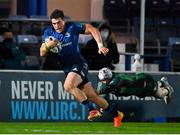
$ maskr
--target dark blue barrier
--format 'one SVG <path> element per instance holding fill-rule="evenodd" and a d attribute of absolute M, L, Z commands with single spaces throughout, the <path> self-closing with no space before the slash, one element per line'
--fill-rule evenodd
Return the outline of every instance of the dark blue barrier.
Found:
<path fill-rule="evenodd" d="M 63 72 L 47 71 L 46 72 L 40 71 L 0 71 L 0 121 L 87 121 L 87 111 L 84 106 L 80 104 L 69 94 L 65 92 L 63 88 L 64 76 Z M 161 100 L 156 99 L 152 97 L 148 97 L 141 99 L 137 97 L 133 96 L 125 97 L 116 97 L 110 94 L 110 102 L 116 102 L 119 109 L 125 113 L 124 121 L 147 121 L 164 122 L 173 119 L 180 118 L 180 104 L 179 106 L 180 98 L 180 86 L 178 86 L 180 79 L 179 73 L 163 73 L 151 73 L 156 79 L 160 79 L 162 75 L 166 75 L 171 83 L 175 90 L 175 93 L 173 98 L 171 104 L 167 105 Z M 94 87 L 97 88 L 98 84 L 97 72 L 90 72 L 89 77 Z M 112 121 L 112 116 L 105 113 L 103 117 L 98 120 L 102 121 Z"/>

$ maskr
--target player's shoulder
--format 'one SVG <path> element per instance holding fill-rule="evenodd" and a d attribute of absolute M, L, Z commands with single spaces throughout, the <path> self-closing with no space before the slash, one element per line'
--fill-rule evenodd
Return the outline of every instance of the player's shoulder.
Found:
<path fill-rule="evenodd" d="M 85 25 L 81 24 L 83 23 L 75 22 L 68 22 L 65 26 L 65 30 L 69 31 L 67 30 L 69 30 L 74 32 L 78 34 L 81 33 L 83 34 L 85 30 Z"/>
<path fill-rule="evenodd" d="M 67 26 L 71 26 L 75 24 L 75 22 L 66 22 L 65 26 L 66 25 Z"/>
<path fill-rule="evenodd" d="M 74 27 L 83 26 L 83 24 L 79 22 L 66 22 L 66 27 Z"/>

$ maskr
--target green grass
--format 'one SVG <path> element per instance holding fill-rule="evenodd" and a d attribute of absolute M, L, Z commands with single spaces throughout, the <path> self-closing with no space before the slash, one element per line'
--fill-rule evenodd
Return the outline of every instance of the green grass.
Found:
<path fill-rule="evenodd" d="M 0 133 L 3 134 L 7 133 L 10 134 L 25 134 L 23 133 L 30 134 L 42 134 L 40 133 L 49 134 L 95 134 L 93 133 L 100 134 L 150 134 L 170 134 L 168 133 L 175 134 L 180 134 L 180 123 L 132 123 L 124 122 L 121 127 L 117 128 L 114 128 L 112 123 L 108 122 L 103 122 L 105 123 L 99 122 L 49 122 L 41 122 L 43 123 L 37 122 L 25 122 L 1 122 L 0 125 Z"/>

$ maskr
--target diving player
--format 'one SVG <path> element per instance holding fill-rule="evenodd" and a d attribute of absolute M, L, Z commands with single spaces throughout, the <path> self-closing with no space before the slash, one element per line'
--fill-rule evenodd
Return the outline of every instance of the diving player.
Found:
<path fill-rule="evenodd" d="M 168 104 L 170 101 L 172 97 L 172 95 L 174 91 L 172 87 L 168 82 L 166 77 L 162 77 L 160 81 L 156 81 L 151 75 L 143 73 L 137 73 L 133 75 L 124 74 L 120 73 L 115 73 L 110 70 L 111 69 L 106 68 L 102 68 L 99 72 L 98 76 L 102 84 L 99 90 L 98 90 L 100 95 L 106 94 L 103 96 L 105 96 L 110 93 L 114 94 L 118 97 L 119 96 L 126 96 L 135 95 L 141 98 L 148 96 L 153 96 L 156 98 L 163 99 L 166 104 Z"/>

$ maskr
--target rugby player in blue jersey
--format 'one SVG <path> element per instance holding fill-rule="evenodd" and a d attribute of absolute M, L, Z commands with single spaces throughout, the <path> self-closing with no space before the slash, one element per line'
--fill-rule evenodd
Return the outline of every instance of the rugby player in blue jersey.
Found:
<path fill-rule="evenodd" d="M 121 124 L 121 122 L 123 115 L 122 113 L 117 111 L 117 110 L 114 106 L 109 104 L 105 99 L 97 95 L 97 94 L 89 81 L 87 77 L 88 72 L 88 68 L 87 64 L 85 60 L 80 53 L 79 47 L 78 46 L 78 42 L 79 34 L 91 34 L 92 36 L 96 41 L 99 49 L 98 51 L 101 55 L 101 53 L 105 55 L 107 54 L 109 50 L 105 47 L 103 46 L 102 39 L 98 30 L 91 25 L 89 24 L 83 24 L 71 22 L 66 22 L 64 19 L 64 14 L 62 10 L 55 9 L 52 13 L 50 17 L 52 24 L 52 25 L 45 29 L 44 34 L 44 41 L 41 46 L 40 51 L 40 56 L 43 56 L 42 57 L 47 55 L 49 51 L 51 51 L 55 53 L 58 53 L 59 60 L 62 65 L 64 73 L 65 73 L 66 77 L 64 84 L 64 89 L 76 98 L 79 102 L 87 107 L 89 111 L 89 115 L 88 118 L 91 122 L 92 121 L 97 117 L 101 116 L 101 113 L 93 107 L 91 102 L 90 101 L 94 102 L 94 103 L 104 110 L 112 114 L 114 118 L 114 126 L 118 128 Z"/>

